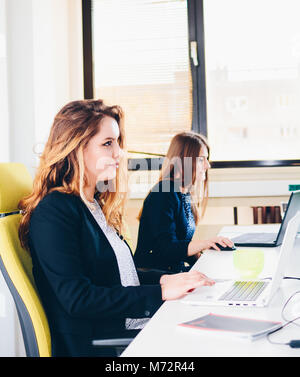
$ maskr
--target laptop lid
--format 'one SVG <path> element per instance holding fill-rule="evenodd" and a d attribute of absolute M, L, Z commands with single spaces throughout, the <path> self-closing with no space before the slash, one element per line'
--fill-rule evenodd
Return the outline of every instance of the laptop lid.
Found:
<path fill-rule="evenodd" d="M 277 246 L 281 244 L 282 244 L 283 239 L 286 231 L 287 226 L 289 222 L 295 215 L 299 210 L 300 212 L 300 189 L 299 191 L 295 191 L 291 193 L 284 217 L 281 224 L 275 243 Z"/>
<path fill-rule="evenodd" d="M 291 193 L 283 219 L 277 234 L 269 233 L 245 233 L 239 236 L 232 238 L 232 241 L 238 246 L 257 246 L 266 247 L 271 246 L 273 247 L 281 245 L 286 229 L 287 225 L 289 221 L 300 209 L 300 190 Z M 272 236 L 274 237 L 272 240 Z"/>
<path fill-rule="evenodd" d="M 286 232 L 280 249 L 276 266 L 272 277 L 272 281 L 266 285 L 268 285 L 266 290 L 262 292 L 255 301 L 242 301 L 244 300 L 236 301 L 227 300 L 223 301 L 220 299 L 222 294 L 232 288 L 233 284 L 233 280 L 229 281 L 230 282 L 219 283 L 212 287 L 201 287 L 190 293 L 180 300 L 182 302 L 187 304 L 202 305 L 219 305 L 223 306 L 234 305 L 240 305 L 240 301 L 244 305 L 266 306 L 270 301 L 280 286 L 292 251 L 296 236 L 300 223 L 300 210 L 298 212 L 290 221 L 286 228 Z"/>

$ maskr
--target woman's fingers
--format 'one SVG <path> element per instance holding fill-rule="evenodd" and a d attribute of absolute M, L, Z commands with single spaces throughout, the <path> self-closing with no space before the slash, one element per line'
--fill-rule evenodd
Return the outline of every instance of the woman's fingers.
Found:
<path fill-rule="evenodd" d="M 195 270 L 192 270 L 188 272 L 190 278 L 203 279 L 207 278 L 207 276 L 203 273 L 199 271 Z"/>
<path fill-rule="evenodd" d="M 196 270 L 191 270 L 193 271 L 189 271 L 194 274 L 195 277 L 199 279 L 199 278 L 202 279 L 213 280 L 208 277 L 208 276 L 201 272 Z"/>
<path fill-rule="evenodd" d="M 217 242 L 219 243 L 223 246 L 227 247 L 225 246 L 233 247 L 234 245 L 234 243 L 229 239 L 225 237 L 220 237 L 220 240 Z"/>
<path fill-rule="evenodd" d="M 225 237 L 216 237 L 216 238 L 211 240 L 210 248 L 212 248 L 216 250 L 220 251 L 220 250 L 219 246 L 226 247 L 233 247 L 234 245 L 234 243 L 229 239 Z"/>
<path fill-rule="evenodd" d="M 192 271 L 190 271 L 190 275 L 187 279 L 186 281 L 189 286 L 189 284 L 193 285 L 188 289 L 194 288 L 198 286 L 205 285 L 212 285 L 216 283 L 211 279 L 204 274 L 198 271 L 194 270 Z M 193 286 L 194 285 L 196 286 Z"/>
<path fill-rule="evenodd" d="M 192 271 L 170 275 L 163 275 L 160 282 L 162 289 L 162 296 L 163 300 L 170 300 L 177 299 L 199 287 L 204 286 L 210 286 L 216 283 L 204 274 L 196 270 L 192 270 Z"/>
<path fill-rule="evenodd" d="M 194 281 L 187 285 L 187 292 L 192 292 L 193 290 L 202 286 L 211 286 L 215 284 L 215 283 L 212 279 L 206 278 L 208 279 L 197 280 L 199 281 Z"/>

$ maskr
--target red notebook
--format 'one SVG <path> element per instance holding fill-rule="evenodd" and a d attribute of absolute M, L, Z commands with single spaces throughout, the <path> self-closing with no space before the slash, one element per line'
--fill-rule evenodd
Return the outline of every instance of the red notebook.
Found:
<path fill-rule="evenodd" d="M 212 331 L 216 333 L 226 333 L 253 340 L 257 339 L 282 326 L 281 322 L 262 320 L 253 319 L 222 315 L 211 313 L 208 314 L 188 322 L 180 323 L 179 326 L 195 329 L 201 330 Z"/>

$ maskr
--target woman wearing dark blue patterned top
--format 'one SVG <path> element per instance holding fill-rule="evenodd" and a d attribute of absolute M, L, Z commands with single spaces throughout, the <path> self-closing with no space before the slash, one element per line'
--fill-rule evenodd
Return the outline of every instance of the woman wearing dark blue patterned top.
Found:
<path fill-rule="evenodd" d="M 137 247 L 134 257 L 136 265 L 141 268 L 165 270 L 176 272 L 189 270 L 203 250 L 211 248 L 219 250 L 217 243 L 223 246 L 233 246 L 232 241 L 224 237 L 215 237 L 209 240 L 193 240 L 195 229 L 200 217 L 200 210 L 203 217 L 207 201 L 207 171 L 210 166 L 208 161 L 209 153 L 209 147 L 207 141 L 202 135 L 192 132 L 183 132 L 173 137 L 166 157 L 164 162 L 158 183 L 153 187 L 144 202 L 140 217 L 140 222 Z"/>

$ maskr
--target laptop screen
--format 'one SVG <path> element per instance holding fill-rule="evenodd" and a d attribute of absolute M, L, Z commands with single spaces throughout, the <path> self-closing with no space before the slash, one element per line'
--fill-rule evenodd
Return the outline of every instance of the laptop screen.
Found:
<path fill-rule="evenodd" d="M 288 224 L 291 218 L 294 217 L 298 210 L 299 212 L 300 210 L 300 191 L 294 191 L 296 192 L 292 192 L 290 197 L 284 217 L 277 237 L 276 244 L 278 245 L 282 244 L 282 241 Z"/>

